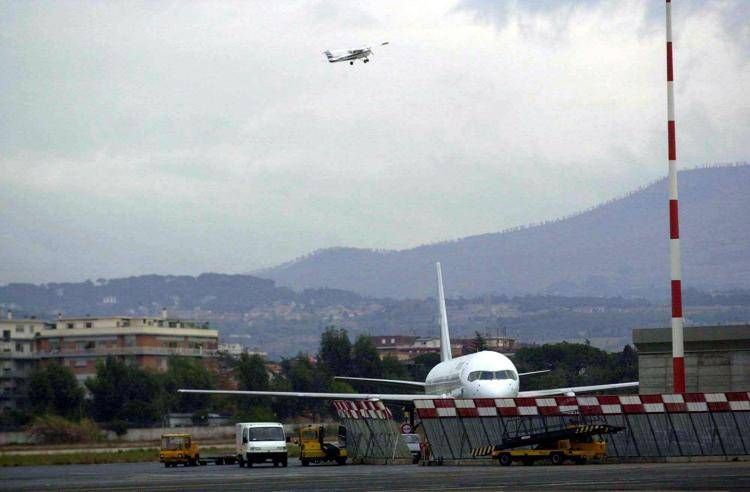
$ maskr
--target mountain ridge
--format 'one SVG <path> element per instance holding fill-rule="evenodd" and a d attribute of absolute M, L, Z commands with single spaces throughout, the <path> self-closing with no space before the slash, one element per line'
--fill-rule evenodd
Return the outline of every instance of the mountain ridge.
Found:
<path fill-rule="evenodd" d="M 375 297 L 419 298 L 434 294 L 433 261 L 443 261 L 447 287 L 456 295 L 472 296 L 490 293 L 512 295 L 535 293 L 575 295 L 638 295 L 661 298 L 668 296 L 667 178 L 661 178 L 626 194 L 585 210 L 555 220 L 400 250 L 376 250 L 340 247 L 322 249 L 278 266 L 257 271 L 253 273 L 274 280 L 280 285 L 298 289 L 317 287 L 337 288 Z M 705 289 L 747 288 L 750 269 L 750 229 L 746 218 L 750 213 L 750 199 L 746 191 L 750 182 L 750 164 L 737 164 L 687 169 L 679 174 L 683 257 L 683 277 L 687 284 Z"/>

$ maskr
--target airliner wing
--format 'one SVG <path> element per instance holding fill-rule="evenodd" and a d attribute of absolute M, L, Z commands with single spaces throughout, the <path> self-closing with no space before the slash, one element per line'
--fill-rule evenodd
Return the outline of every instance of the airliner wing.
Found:
<path fill-rule="evenodd" d="M 548 369 L 549 370 L 543 370 L 533 371 L 522 373 L 518 373 L 518 377 L 525 376 L 539 374 L 544 373 L 552 371 Z"/>
<path fill-rule="evenodd" d="M 346 400 L 357 400 L 411 402 L 416 400 L 431 399 L 437 399 L 441 396 L 421 394 L 368 394 L 346 393 L 328 393 L 306 392 L 286 392 L 264 391 L 221 390 L 180 389 L 177 392 L 184 393 L 223 394 L 252 396 L 316 398 L 335 400 L 341 399 Z"/>
<path fill-rule="evenodd" d="M 537 397 L 559 395 L 573 395 L 579 393 L 584 393 L 615 389 L 630 388 L 639 386 L 639 382 L 627 382 L 625 383 L 620 383 L 597 385 L 574 387 L 527 391 L 523 391 L 519 392 L 518 397 Z"/>
<path fill-rule="evenodd" d="M 333 378 L 339 380 L 352 381 L 367 382 L 383 384 L 387 384 L 397 386 L 401 386 L 415 388 L 424 389 L 425 383 L 423 382 L 400 380 L 380 379 L 370 378 L 350 377 L 336 376 Z"/>

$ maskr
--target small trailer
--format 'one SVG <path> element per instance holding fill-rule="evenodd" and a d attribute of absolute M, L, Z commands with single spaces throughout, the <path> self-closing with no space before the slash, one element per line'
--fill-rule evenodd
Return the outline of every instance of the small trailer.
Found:
<path fill-rule="evenodd" d="M 166 467 L 175 467 L 179 465 L 188 466 L 204 466 L 209 463 L 213 463 L 217 465 L 228 465 L 236 463 L 236 458 L 233 454 L 212 456 L 201 456 L 198 444 L 190 434 L 186 434 L 168 433 L 161 436 L 161 445 L 159 458 L 161 463 Z"/>

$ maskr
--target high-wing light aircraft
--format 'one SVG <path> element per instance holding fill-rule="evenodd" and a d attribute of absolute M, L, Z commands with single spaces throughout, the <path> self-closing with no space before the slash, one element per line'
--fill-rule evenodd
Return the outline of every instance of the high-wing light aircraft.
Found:
<path fill-rule="evenodd" d="M 326 50 L 324 53 L 330 63 L 349 61 L 349 65 L 353 65 L 355 60 L 359 59 L 363 59 L 363 63 L 369 63 L 369 56 L 375 56 L 370 46 L 351 50 Z M 379 45 L 384 46 L 390 43 L 388 42 L 384 42 Z"/>
<path fill-rule="evenodd" d="M 631 382 L 530 391 L 519 391 L 519 377 L 548 371 L 537 371 L 519 374 L 513 362 L 505 355 L 492 351 L 483 351 L 455 358 L 452 357 L 440 262 L 437 263 L 438 303 L 441 323 L 440 338 L 441 360 L 427 375 L 425 382 L 364 378 L 344 377 L 340 376 L 336 379 L 386 384 L 412 388 L 422 392 L 413 394 L 366 394 L 259 391 L 179 389 L 184 393 L 209 393 L 312 398 L 356 400 L 377 400 L 401 402 L 411 402 L 422 399 L 449 398 L 495 398 L 536 397 L 554 395 L 568 395 L 605 390 L 636 387 L 639 382 Z"/>

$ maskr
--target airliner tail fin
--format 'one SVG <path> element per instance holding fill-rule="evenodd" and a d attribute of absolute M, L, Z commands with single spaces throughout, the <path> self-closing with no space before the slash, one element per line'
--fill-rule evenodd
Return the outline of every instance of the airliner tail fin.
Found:
<path fill-rule="evenodd" d="M 452 359 L 451 347 L 447 317 L 444 292 L 442 278 L 441 265 L 438 261 L 436 265 L 438 285 L 438 302 L 441 327 L 440 336 L 441 360 L 442 362 Z"/>

